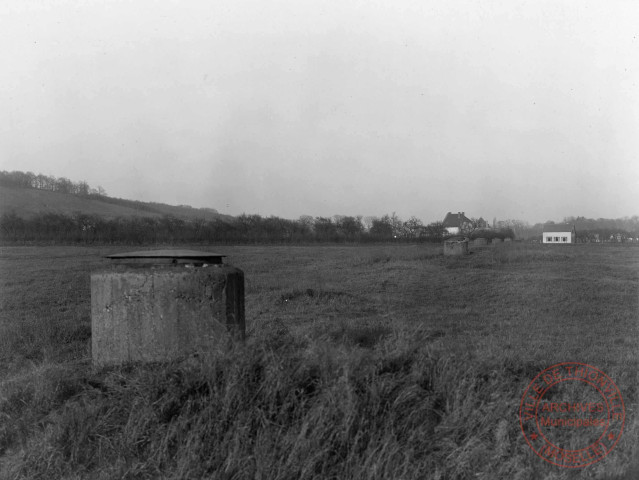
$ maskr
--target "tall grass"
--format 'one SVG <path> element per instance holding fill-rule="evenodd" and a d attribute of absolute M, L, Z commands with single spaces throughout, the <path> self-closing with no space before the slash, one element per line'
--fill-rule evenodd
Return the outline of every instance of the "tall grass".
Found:
<path fill-rule="evenodd" d="M 5 368 L 0 374 L 0 478 L 117 478 L 320 479 L 331 478 L 414 479 L 506 479 L 637 478 L 639 449 L 637 358 L 638 258 L 634 251 L 524 248 L 480 250 L 465 258 L 445 258 L 436 251 L 411 246 L 362 248 L 230 249 L 231 262 L 246 270 L 248 337 L 244 344 L 221 344 L 179 361 L 93 370 L 88 357 L 88 272 L 103 261 L 77 256 L 78 250 L 21 250 L 3 258 L 2 310 L 0 320 L 0 352 Z M 540 461 L 523 441 L 517 416 L 521 394 L 537 372 L 558 361 L 590 361 L 611 376 L 620 387 L 627 405 L 626 429 L 619 444 L 604 461 L 580 471 L 563 470 Z M 601 319 L 613 319 L 613 329 Z"/>
<path fill-rule="evenodd" d="M 312 479 L 337 478 L 468 478 L 481 471 L 486 478 L 532 478 L 546 468 L 533 460 L 521 443 L 515 418 L 518 395 L 530 377 L 544 366 L 509 358 L 497 363 L 484 363 L 470 356 L 440 356 L 430 351 L 428 338 L 398 333 L 379 340 L 374 348 L 353 347 L 321 340 L 295 339 L 284 330 L 257 335 L 245 345 L 224 345 L 196 357 L 168 364 L 140 365 L 94 372 L 84 365 L 35 369 L 30 375 L 4 381 L 0 412 L 6 419 L 20 419 L 5 423 L 0 443 L 9 454 L 2 478 L 62 478 L 76 476 L 84 478 L 225 478 Z M 521 477 L 522 467 L 531 473 Z"/>

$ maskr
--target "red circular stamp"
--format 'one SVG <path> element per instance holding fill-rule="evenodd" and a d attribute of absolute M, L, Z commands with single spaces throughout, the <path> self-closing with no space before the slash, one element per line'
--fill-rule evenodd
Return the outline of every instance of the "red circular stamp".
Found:
<path fill-rule="evenodd" d="M 521 430 L 528 445 L 542 459 L 554 465 L 569 468 L 580 468 L 600 461 L 615 447 L 623 431 L 625 419 L 625 408 L 621 392 L 612 380 L 597 368 L 586 364 L 574 362 L 567 362 L 554 365 L 542 371 L 531 381 L 521 399 L 519 414 Z"/>

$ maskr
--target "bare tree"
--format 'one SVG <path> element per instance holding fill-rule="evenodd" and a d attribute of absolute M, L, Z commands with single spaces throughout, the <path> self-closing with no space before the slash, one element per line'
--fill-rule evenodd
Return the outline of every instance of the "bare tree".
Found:
<path fill-rule="evenodd" d="M 409 238 L 418 238 L 423 230 L 423 225 L 422 221 L 414 216 L 411 216 L 408 220 L 404 222 L 404 229 L 406 233 Z"/>

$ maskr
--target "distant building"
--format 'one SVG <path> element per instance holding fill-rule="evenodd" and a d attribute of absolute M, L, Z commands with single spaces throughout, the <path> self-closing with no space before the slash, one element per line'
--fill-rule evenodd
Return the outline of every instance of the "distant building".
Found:
<path fill-rule="evenodd" d="M 575 226 L 570 224 L 552 224 L 550 225 L 545 225 L 543 229 L 542 239 L 542 243 L 547 244 L 563 244 L 576 243 L 576 233 Z"/>
<path fill-rule="evenodd" d="M 471 220 L 466 217 L 463 212 L 454 213 L 448 212 L 445 218 L 442 223 L 444 228 L 449 235 L 455 235 L 472 230 L 472 224 Z"/>

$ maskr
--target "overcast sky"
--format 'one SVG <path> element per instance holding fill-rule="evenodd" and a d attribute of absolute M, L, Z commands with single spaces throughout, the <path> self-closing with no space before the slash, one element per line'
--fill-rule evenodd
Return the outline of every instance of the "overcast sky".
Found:
<path fill-rule="evenodd" d="M 0 169 L 31 171 L 103 186 L 110 196 L 214 208 L 227 214 L 254 213 L 296 218 L 302 215 L 380 215 L 394 211 L 403 218 L 415 215 L 426 222 L 441 220 L 447 211 L 465 211 L 468 217 L 560 221 L 564 216 L 615 217 L 639 214 L 639 4 L 635 1 L 370 1 L 324 0 L 236 1 L 47 1 L 3 0 L 0 9 Z"/>

